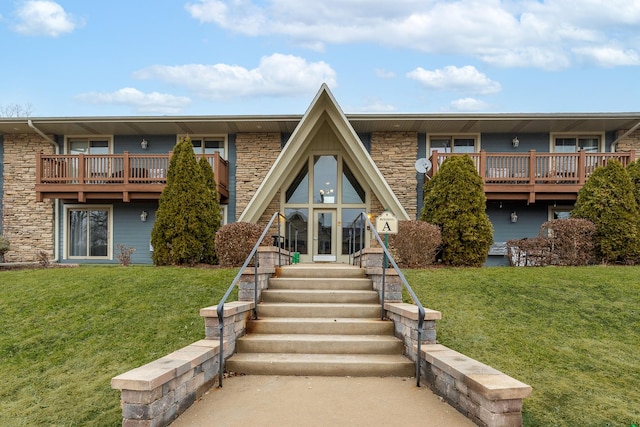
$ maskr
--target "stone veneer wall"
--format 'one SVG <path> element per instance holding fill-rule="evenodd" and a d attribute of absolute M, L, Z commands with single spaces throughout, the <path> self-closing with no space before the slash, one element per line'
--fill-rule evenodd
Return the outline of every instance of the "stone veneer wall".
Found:
<path fill-rule="evenodd" d="M 636 161 L 640 156 L 640 130 L 637 130 L 632 133 L 620 141 L 619 141 L 617 146 L 616 151 L 622 152 L 626 152 L 635 151 L 635 155 Z M 617 132 L 616 137 L 617 138 L 624 134 L 627 130 L 622 130 Z"/>
<path fill-rule="evenodd" d="M 416 132 L 374 132 L 371 136 L 371 156 L 374 161 L 398 199 L 405 209 L 412 220 L 416 218 L 417 208 L 416 192 L 417 186 L 417 181 L 415 167 L 418 146 L 417 141 L 418 137 Z"/>
<path fill-rule="evenodd" d="M 5 262 L 29 262 L 37 260 L 37 255 L 43 250 L 53 259 L 54 240 L 53 233 L 54 227 L 53 202 L 49 200 L 41 202 L 36 202 L 35 184 L 36 178 L 36 163 L 35 156 L 38 151 L 48 154 L 53 154 L 53 147 L 36 134 L 5 134 L 4 139 L 4 168 L 3 221 L 3 235 L 10 240 L 10 250 L 5 255 Z"/>
<path fill-rule="evenodd" d="M 244 210 L 275 161 L 281 150 L 281 137 L 280 133 L 239 133 L 236 137 L 236 151 L 237 155 L 236 190 L 236 220 Z"/>

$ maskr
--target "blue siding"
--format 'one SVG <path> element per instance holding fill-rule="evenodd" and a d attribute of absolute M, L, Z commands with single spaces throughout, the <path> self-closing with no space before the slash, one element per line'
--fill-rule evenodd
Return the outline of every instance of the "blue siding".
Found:
<path fill-rule="evenodd" d="M 166 154 L 172 150 L 176 144 L 176 134 L 170 135 L 114 135 L 114 153 L 121 153 L 127 150 L 129 153 L 144 154 Z M 142 149 L 140 143 L 144 137 L 148 143 L 148 148 L 145 150 Z"/>
<path fill-rule="evenodd" d="M 158 205 L 154 203 L 137 204 L 115 204 L 113 208 L 113 215 L 114 233 L 113 237 L 114 263 L 118 262 L 117 256 L 118 252 L 117 245 L 120 244 L 137 249 L 131 257 L 132 263 L 141 264 L 152 264 L 150 247 L 151 233 L 155 220 L 155 216 Z M 141 222 L 140 215 L 143 210 L 149 214 L 146 222 Z"/>
<path fill-rule="evenodd" d="M 3 136 L 0 134 L 0 236 L 3 232 L 3 213 L 2 215 L 3 210 L 4 188 L 3 174 L 4 156 Z"/>
<path fill-rule="evenodd" d="M 549 141 L 550 136 L 548 133 L 522 134 L 508 133 L 510 134 L 496 134 L 489 133 L 481 135 L 481 149 L 490 152 L 527 152 L 533 149 L 539 152 L 549 152 Z M 519 140 L 519 147 L 513 148 L 512 139 L 517 136 Z"/>

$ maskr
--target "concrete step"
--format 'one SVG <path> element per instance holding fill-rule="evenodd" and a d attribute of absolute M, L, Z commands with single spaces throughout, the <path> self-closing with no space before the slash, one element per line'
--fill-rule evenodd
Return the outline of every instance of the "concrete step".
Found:
<path fill-rule="evenodd" d="M 278 303 L 264 302 L 259 304 L 258 309 L 258 317 L 305 317 L 338 318 L 378 318 L 381 314 L 381 309 L 379 304 L 345 303 L 334 304 L 330 303 Z"/>
<path fill-rule="evenodd" d="M 338 278 L 328 279 L 324 277 L 320 278 L 301 278 L 279 277 L 269 278 L 269 289 L 277 290 L 292 289 L 306 289 L 310 290 L 317 289 L 322 289 L 327 290 L 331 289 L 342 290 L 373 290 L 372 279 L 364 278 Z"/>
<path fill-rule="evenodd" d="M 366 291 L 356 290 L 297 290 L 291 289 L 279 290 L 267 289 L 262 292 L 262 301 L 266 303 L 268 302 L 281 303 L 363 303 L 377 304 L 378 300 L 378 295 L 376 291 L 370 290 Z"/>
<path fill-rule="evenodd" d="M 396 376 L 409 377 L 415 375 L 415 364 L 402 355 L 374 354 L 376 355 L 354 354 L 302 354 L 280 353 L 236 353 L 226 361 L 226 367 L 227 371 L 252 375 L 307 375 L 330 376 L 371 376 L 375 377 Z"/>
<path fill-rule="evenodd" d="M 394 334 L 394 323 L 388 320 L 357 318 L 262 318 L 250 321 L 247 326 L 247 332 L 250 334 L 321 334 L 362 335 L 366 334 L 377 335 Z"/>
<path fill-rule="evenodd" d="M 402 354 L 404 344 L 397 338 L 390 335 L 327 335 L 305 334 L 250 334 L 237 340 L 237 352 L 242 353 L 295 353 L 318 354 Z"/>
<path fill-rule="evenodd" d="M 319 264 L 298 264 L 283 266 L 278 269 L 277 277 L 298 278 L 364 278 L 365 276 L 364 270 L 358 267 L 345 264 Z"/>

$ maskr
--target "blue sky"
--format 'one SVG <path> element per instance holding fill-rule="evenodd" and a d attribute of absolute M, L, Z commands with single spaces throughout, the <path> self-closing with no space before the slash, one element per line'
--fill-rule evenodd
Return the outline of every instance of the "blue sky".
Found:
<path fill-rule="evenodd" d="M 303 114 L 322 83 L 327 83 L 346 113 L 417 113 L 472 112 L 539 113 L 566 112 L 640 112 L 640 0 L 314 0 L 3 0 L 0 4 L 0 108 L 15 105 L 27 108 L 32 116 L 90 116 Z"/>

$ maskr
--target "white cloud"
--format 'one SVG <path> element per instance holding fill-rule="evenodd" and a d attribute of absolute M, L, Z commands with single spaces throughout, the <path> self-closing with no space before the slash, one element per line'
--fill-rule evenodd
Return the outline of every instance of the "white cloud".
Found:
<path fill-rule="evenodd" d="M 595 63 L 605 67 L 611 67 L 624 65 L 626 66 L 631 65 L 635 66 L 640 65 L 640 56 L 636 50 L 624 50 L 613 47 L 588 47 L 575 49 L 576 54 L 583 57 L 589 62 Z"/>
<path fill-rule="evenodd" d="M 375 71 L 375 75 L 380 78 L 385 79 L 391 79 L 395 77 L 396 73 L 392 71 L 381 69 L 376 69 Z"/>
<path fill-rule="evenodd" d="M 427 88 L 442 90 L 456 91 L 462 93 L 489 94 L 498 93 L 501 89 L 501 84 L 492 80 L 472 66 L 465 66 L 461 67 L 451 66 L 446 67 L 432 71 L 419 67 L 407 74 L 408 77 L 417 81 Z"/>
<path fill-rule="evenodd" d="M 46 0 L 29 0 L 21 3 L 15 12 L 17 23 L 13 26 L 17 32 L 28 35 L 41 35 L 55 37 L 65 33 L 69 33 L 73 31 L 78 27 L 82 25 L 82 22 L 77 20 L 71 15 L 66 12 L 59 4 L 54 1 Z"/>
<path fill-rule="evenodd" d="M 83 102 L 95 104 L 101 104 L 124 105 L 132 107 L 137 113 L 172 114 L 178 113 L 192 101 L 188 98 L 155 92 L 149 93 L 144 93 L 137 89 L 128 87 L 109 93 L 104 93 L 95 92 L 80 94 L 76 98 Z"/>
<path fill-rule="evenodd" d="M 469 112 L 486 111 L 489 107 L 489 105 L 483 101 L 472 98 L 462 98 L 451 102 L 452 109 L 461 112 Z"/>
<path fill-rule="evenodd" d="M 191 0 L 184 6 L 190 15 L 201 22 L 214 24 L 229 31 L 251 36 L 266 35 L 287 36 L 300 45 L 322 51 L 325 44 L 374 43 L 394 47 L 407 48 L 429 53 L 462 54 L 469 55 L 495 65 L 509 67 L 534 67 L 546 69 L 562 69 L 570 66 L 580 59 L 592 59 L 596 65 L 601 63 L 597 56 L 580 56 L 579 49 L 601 50 L 617 40 L 621 51 L 640 50 L 637 29 L 640 24 L 640 0 L 581 0 L 579 6 L 572 0 L 548 0 L 540 1 L 518 0 L 395 0 L 324 0 L 320 2 L 304 2 L 296 0 Z"/>
<path fill-rule="evenodd" d="M 315 93 L 322 83 L 327 83 L 331 88 L 336 86 L 336 73 L 329 65 L 322 61 L 311 63 L 300 57 L 276 53 L 262 58 L 257 68 L 249 69 L 238 65 L 218 64 L 211 65 L 193 64 L 174 66 L 156 65 L 134 72 L 134 77 L 142 79 L 150 79 L 155 78 L 172 84 L 186 87 L 195 93 L 206 98 L 217 99 L 236 97 L 265 96 L 306 96 L 311 93 Z"/>
<path fill-rule="evenodd" d="M 396 107 L 392 105 L 385 102 L 378 98 L 373 98 L 368 100 L 365 106 L 357 108 L 353 108 L 348 111 L 352 112 L 373 113 L 387 113 L 397 111 Z"/>

